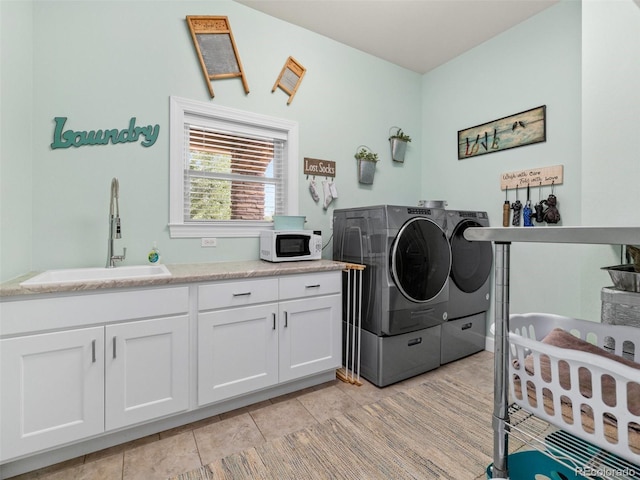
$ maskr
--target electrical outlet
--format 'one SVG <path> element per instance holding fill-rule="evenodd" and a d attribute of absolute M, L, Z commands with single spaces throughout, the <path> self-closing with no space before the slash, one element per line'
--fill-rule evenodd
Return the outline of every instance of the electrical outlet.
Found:
<path fill-rule="evenodd" d="M 201 238 L 201 247 L 216 247 L 217 245 L 217 238 Z"/>

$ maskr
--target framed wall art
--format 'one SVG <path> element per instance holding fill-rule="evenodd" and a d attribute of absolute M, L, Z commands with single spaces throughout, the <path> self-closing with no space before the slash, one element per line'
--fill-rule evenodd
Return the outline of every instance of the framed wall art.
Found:
<path fill-rule="evenodd" d="M 459 160 L 546 141 L 546 105 L 538 107 L 466 129 L 458 131 L 458 156 Z"/>

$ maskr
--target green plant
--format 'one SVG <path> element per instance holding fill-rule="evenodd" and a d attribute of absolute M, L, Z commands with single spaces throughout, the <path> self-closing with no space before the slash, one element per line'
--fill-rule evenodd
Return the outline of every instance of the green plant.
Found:
<path fill-rule="evenodd" d="M 355 158 L 359 160 L 364 160 L 377 162 L 378 160 L 378 154 L 371 151 L 366 148 L 362 148 L 355 153 Z"/>
<path fill-rule="evenodd" d="M 390 141 L 392 138 L 396 138 L 403 141 L 407 142 L 411 142 L 411 137 L 403 132 L 402 129 L 398 128 L 398 131 L 390 137 L 389 138 Z"/>

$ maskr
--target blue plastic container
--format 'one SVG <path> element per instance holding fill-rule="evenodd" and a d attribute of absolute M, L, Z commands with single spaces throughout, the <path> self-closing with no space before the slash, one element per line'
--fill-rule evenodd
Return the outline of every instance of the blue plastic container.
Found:
<path fill-rule="evenodd" d="M 304 225 L 306 220 L 306 216 L 285 216 L 273 215 L 274 226 L 274 230 L 304 230 Z"/>
<path fill-rule="evenodd" d="M 579 475 L 574 471 L 555 461 L 543 453 L 536 451 L 523 451 L 509 455 L 507 462 L 509 476 L 509 480 L 588 480 L 586 477 Z M 487 479 L 493 479 L 491 472 L 493 464 L 487 466 Z"/>

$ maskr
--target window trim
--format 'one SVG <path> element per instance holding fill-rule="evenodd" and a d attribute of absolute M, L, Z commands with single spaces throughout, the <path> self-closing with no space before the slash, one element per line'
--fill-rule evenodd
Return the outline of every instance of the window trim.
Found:
<path fill-rule="evenodd" d="M 260 231 L 274 228 L 272 222 L 240 220 L 219 222 L 203 222 L 185 223 L 184 218 L 184 183 L 183 154 L 185 146 L 184 124 L 186 115 L 197 115 L 216 120 L 255 126 L 283 132 L 287 137 L 286 160 L 287 178 L 285 207 L 287 215 L 297 215 L 298 207 L 298 123 L 293 121 L 192 100 L 179 97 L 170 96 L 170 144 L 169 151 L 170 183 L 169 230 L 171 238 L 224 237 L 258 237 Z"/>

